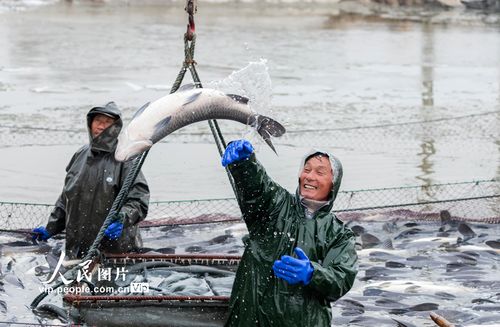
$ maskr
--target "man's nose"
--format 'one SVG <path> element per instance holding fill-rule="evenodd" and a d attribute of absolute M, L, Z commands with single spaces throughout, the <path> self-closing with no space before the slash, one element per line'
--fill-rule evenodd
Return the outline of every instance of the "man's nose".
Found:
<path fill-rule="evenodd" d="M 309 173 L 305 176 L 305 180 L 306 180 L 310 181 L 315 180 L 315 176 L 313 174 Z"/>

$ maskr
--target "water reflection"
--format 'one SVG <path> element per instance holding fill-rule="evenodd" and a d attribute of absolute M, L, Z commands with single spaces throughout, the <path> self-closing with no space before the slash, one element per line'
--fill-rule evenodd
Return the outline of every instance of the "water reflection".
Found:
<path fill-rule="evenodd" d="M 496 138 L 495 142 L 497 147 L 497 159 L 496 180 L 500 180 L 500 113 L 497 113 L 494 118 L 496 122 Z M 498 216 L 500 215 L 500 208 L 499 201 L 497 198 L 496 201 L 492 201 L 491 206 L 494 213 Z M 498 101 L 497 109 L 500 109 L 500 69 L 499 67 L 497 77 L 498 93 L 497 97 Z M 494 189 L 495 194 L 500 194 L 500 187 L 497 182 L 495 191 Z M 496 57 L 498 58 L 498 62 L 500 65 L 500 58 Z"/>
<path fill-rule="evenodd" d="M 497 153 L 498 155 L 497 160 L 497 164 L 496 179 L 500 181 L 500 135 L 497 135 L 497 139 L 495 142 L 497 146 Z M 491 207 L 496 216 L 500 216 L 500 203 L 498 197 L 495 201 L 491 201 Z M 500 186 L 497 182 L 496 185 L 496 189 L 494 189 L 494 194 L 500 194 Z M 498 125 L 497 131 L 500 131 L 500 114 L 497 114 L 497 122 L 499 126 Z"/>
<path fill-rule="evenodd" d="M 434 105 L 433 83 L 434 81 L 433 71 L 434 59 L 434 36 L 433 29 L 430 23 L 423 23 L 422 26 L 422 37 L 421 70 L 421 76 L 422 90 L 421 94 L 422 98 L 422 105 L 425 107 Z"/>
<path fill-rule="evenodd" d="M 422 28 L 421 59 L 421 77 L 422 89 L 421 93 L 422 105 L 421 113 L 425 120 L 429 119 L 428 115 L 432 113 L 431 111 L 434 104 L 433 86 L 434 80 L 433 68 L 434 64 L 434 35 L 432 26 L 428 23 L 423 23 Z M 420 160 L 418 167 L 422 173 L 415 178 L 422 181 L 422 189 L 425 199 L 418 200 L 427 200 L 433 197 L 430 187 L 433 182 L 431 177 L 434 172 L 432 156 L 436 153 L 435 142 L 432 136 L 428 135 L 429 131 L 424 126 L 421 135 L 420 152 L 416 154 Z"/>
<path fill-rule="evenodd" d="M 432 139 L 428 139 L 423 141 L 420 145 L 421 151 L 416 155 L 421 159 L 421 163 L 417 166 L 423 173 L 415 177 L 422 182 L 422 190 L 425 195 L 425 199 L 418 199 L 421 200 L 427 200 L 433 197 L 433 193 L 431 191 L 431 186 L 433 183 L 432 175 L 434 172 L 433 168 L 434 164 L 432 156 L 436 154 L 435 141 Z"/>

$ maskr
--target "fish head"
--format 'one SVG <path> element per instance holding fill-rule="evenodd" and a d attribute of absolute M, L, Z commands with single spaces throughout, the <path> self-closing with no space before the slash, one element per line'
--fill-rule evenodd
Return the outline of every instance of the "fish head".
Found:
<path fill-rule="evenodd" d="M 151 140 L 143 138 L 133 139 L 129 137 L 128 128 L 124 128 L 121 132 L 118 137 L 118 141 L 117 146 L 115 152 L 115 159 L 121 162 L 126 161 L 142 153 L 152 147 L 153 143 Z"/>

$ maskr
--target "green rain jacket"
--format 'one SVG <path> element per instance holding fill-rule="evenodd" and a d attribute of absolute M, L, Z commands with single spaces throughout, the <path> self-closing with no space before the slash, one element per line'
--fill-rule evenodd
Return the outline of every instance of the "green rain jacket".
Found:
<path fill-rule="evenodd" d="M 122 163 L 114 160 L 114 153 L 117 142 L 117 137 L 123 125 L 120 112 L 114 103 L 110 102 L 103 107 L 94 107 L 87 113 L 87 124 L 90 142 L 78 150 L 71 159 L 66 169 L 67 174 L 62 192 L 55 205 L 46 228 L 50 234 L 54 235 L 66 230 L 66 259 L 82 258 L 94 241 L 128 173 L 132 167 L 132 161 Z M 103 252 L 120 253 L 132 251 L 142 246 L 142 241 L 137 224 L 146 217 L 149 203 L 149 189 L 146 181 L 141 171 L 137 177 L 120 212 L 125 214 L 124 229 L 119 239 L 112 241 L 104 237 L 100 248 Z M 95 114 L 104 114 L 115 118 L 116 122 L 95 138 L 92 137 L 90 126 Z"/>
<path fill-rule="evenodd" d="M 310 220 L 306 218 L 304 206 L 300 203 L 299 188 L 294 196 L 271 179 L 252 153 L 249 159 L 237 162 L 228 166 L 235 181 L 239 203 L 249 234 L 245 240 L 245 250 L 236 275 L 230 301 L 230 310 L 226 326 L 331 326 L 331 311 L 330 302 L 335 301 L 347 293 L 353 285 L 357 271 L 357 258 L 354 235 L 331 211 L 342 177 L 342 166 L 336 158 L 329 156 L 334 171 L 333 178 L 333 185 L 328 204 L 318 210 Z M 314 270 L 311 282 L 307 285 L 290 285 L 275 276 L 272 269 L 273 262 L 285 255 L 294 256 L 294 247 L 302 248 L 311 261 Z M 302 165 L 311 154 L 323 151 L 314 151 L 304 157 Z"/>

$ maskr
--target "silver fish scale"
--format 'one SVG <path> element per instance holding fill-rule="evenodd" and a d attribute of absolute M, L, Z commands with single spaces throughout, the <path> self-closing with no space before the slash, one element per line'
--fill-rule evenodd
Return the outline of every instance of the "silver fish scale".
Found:
<path fill-rule="evenodd" d="M 237 121 L 243 124 L 250 125 L 255 122 L 254 116 L 236 107 L 243 106 L 233 101 L 233 103 L 228 101 L 227 104 L 233 106 L 222 107 L 219 102 L 216 104 L 211 101 L 210 105 L 202 106 L 195 106 L 187 105 L 184 109 L 177 112 L 173 115 L 163 136 L 164 137 L 183 127 L 193 123 L 210 119 L 224 119 Z"/>

